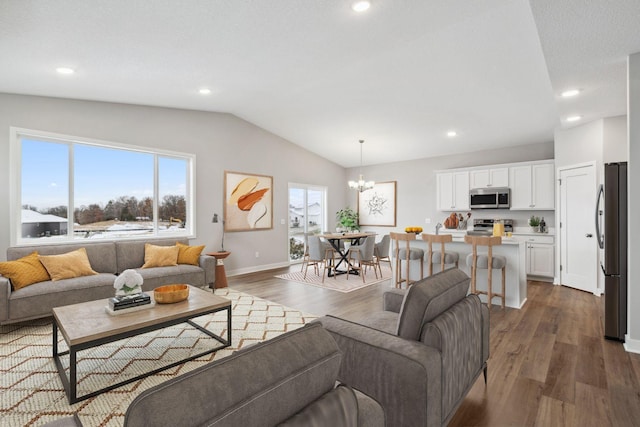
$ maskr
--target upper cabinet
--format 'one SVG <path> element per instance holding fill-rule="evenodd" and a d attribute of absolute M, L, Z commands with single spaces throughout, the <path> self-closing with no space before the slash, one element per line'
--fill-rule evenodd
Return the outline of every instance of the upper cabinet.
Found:
<path fill-rule="evenodd" d="M 530 165 L 514 166 L 509 168 L 509 179 L 511 191 L 511 209 L 516 210 L 551 210 L 555 209 L 554 163 L 540 163 Z"/>
<path fill-rule="evenodd" d="M 458 172 L 437 173 L 437 209 L 442 211 L 469 210 L 469 171 L 460 171 Z"/>
<path fill-rule="evenodd" d="M 470 189 L 483 188 L 509 187 L 509 168 L 505 167 L 503 168 L 497 168 L 473 170 L 470 171 Z"/>

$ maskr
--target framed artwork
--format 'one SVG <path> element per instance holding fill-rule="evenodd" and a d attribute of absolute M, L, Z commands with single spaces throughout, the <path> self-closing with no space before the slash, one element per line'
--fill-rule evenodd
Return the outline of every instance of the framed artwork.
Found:
<path fill-rule="evenodd" d="M 224 231 L 244 231 L 273 229 L 273 177 L 264 175 L 237 172 L 225 171 L 224 182 Z"/>
<path fill-rule="evenodd" d="M 388 182 L 376 182 L 373 188 L 362 192 L 358 193 L 358 209 L 359 225 L 364 226 L 387 226 L 396 227 L 396 181 L 390 181 Z"/>

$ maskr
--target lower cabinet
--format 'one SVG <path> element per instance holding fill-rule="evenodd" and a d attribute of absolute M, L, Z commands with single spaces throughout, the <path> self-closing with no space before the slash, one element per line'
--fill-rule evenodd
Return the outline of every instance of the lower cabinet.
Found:
<path fill-rule="evenodd" d="M 551 244 L 527 243 L 527 275 L 540 276 L 554 278 L 554 246 Z"/>
<path fill-rule="evenodd" d="M 519 235 L 518 239 L 525 242 L 526 252 L 526 271 L 527 275 L 539 277 L 553 278 L 555 273 L 555 253 L 554 236 L 543 235 L 539 236 L 531 235 Z"/>

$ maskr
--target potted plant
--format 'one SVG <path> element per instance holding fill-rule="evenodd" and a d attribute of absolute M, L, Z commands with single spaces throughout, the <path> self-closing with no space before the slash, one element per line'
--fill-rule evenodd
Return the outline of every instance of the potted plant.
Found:
<path fill-rule="evenodd" d="M 344 231 L 351 231 L 359 229 L 358 224 L 358 214 L 354 210 L 349 207 L 346 207 L 336 212 L 336 219 L 338 223 L 340 228 Z"/>
<path fill-rule="evenodd" d="M 534 233 L 539 231 L 540 221 L 540 217 L 532 215 L 529 220 L 529 225 Z"/>

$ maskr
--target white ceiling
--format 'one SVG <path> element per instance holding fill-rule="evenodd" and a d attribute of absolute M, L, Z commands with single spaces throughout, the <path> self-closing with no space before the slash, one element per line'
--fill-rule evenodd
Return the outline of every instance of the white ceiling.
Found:
<path fill-rule="evenodd" d="M 0 5 L 0 92 L 119 102 L 232 113 L 348 168 L 359 164 L 359 139 L 364 139 L 364 164 L 375 164 L 532 143 L 553 141 L 553 129 L 566 126 L 562 121 L 569 114 L 582 114 L 583 122 L 626 113 L 626 55 L 640 51 L 640 0 L 533 0 L 461 0 L 373 0 L 369 12 L 355 14 L 349 0 L 1 0 Z M 563 89 L 578 86 L 583 91 L 580 97 L 566 101 L 558 96 Z M 71 76 L 57 75 L 55 67 L 70 66 L 77 71 Z M 213 89 L 206 97 L 197 92 L 202 86 Z M 450 128 L 459 132 L 455 139 L 445 137 Z"/>

